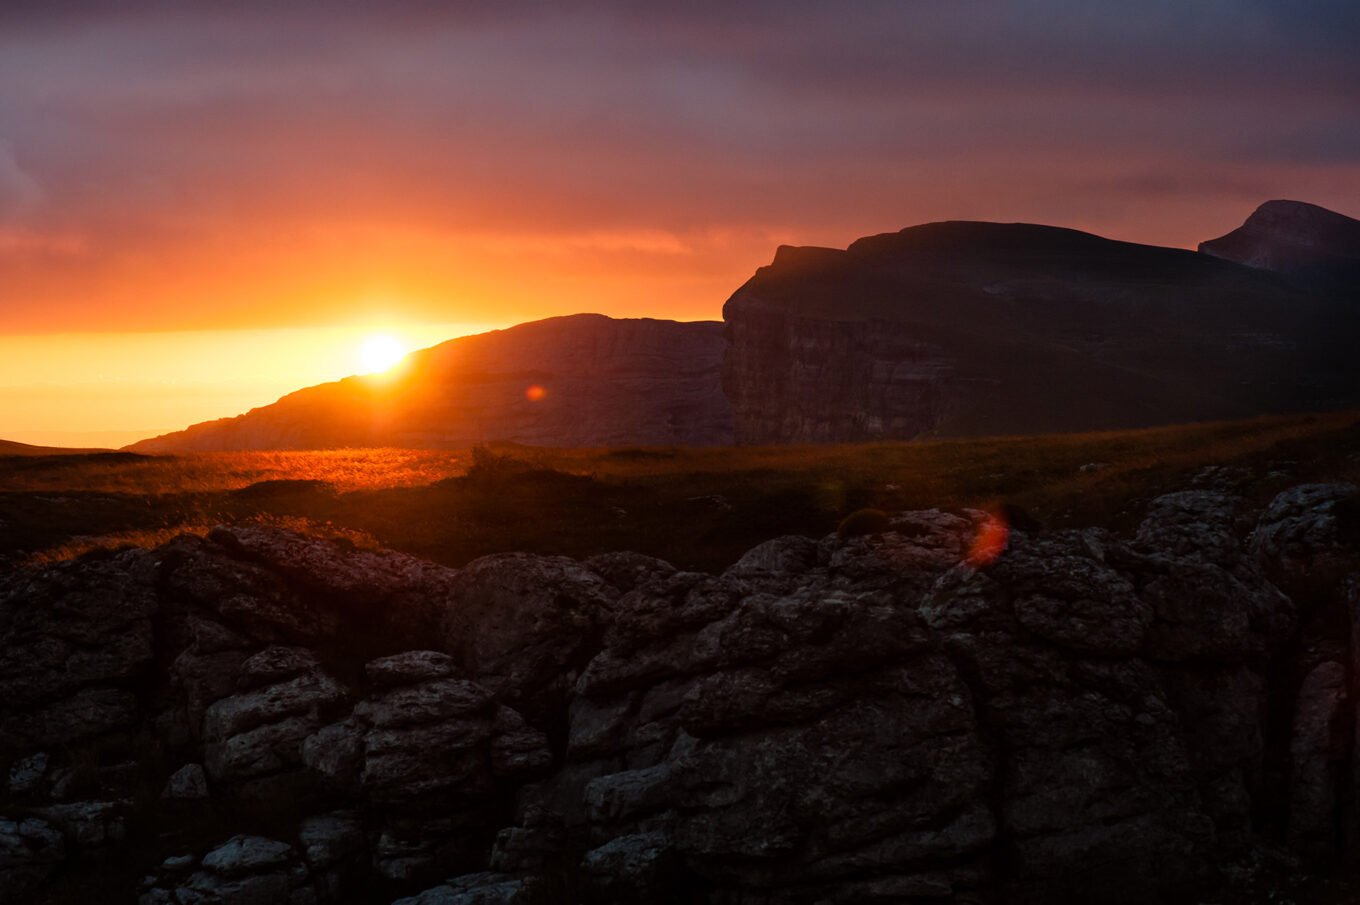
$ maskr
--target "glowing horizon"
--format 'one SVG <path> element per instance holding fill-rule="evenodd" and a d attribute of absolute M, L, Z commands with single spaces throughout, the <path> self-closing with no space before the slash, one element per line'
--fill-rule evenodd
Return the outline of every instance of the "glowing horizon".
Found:
<path fill-rule="evenodd" d="M 116 448 L 208 420 L 238 415 L 308 386 L 362 374 L 364 370 L 356 352 L 375 335 L 387 335 L 409 351 L 431 347 L 447 340 L 511 326 L 507 324 L 361 324 L 315 329 L 290 328 L 140 333 L 91 333 L 0 336 L 0 438 L 34 445 Z M 250 362 L 269 362 L 270 370 L 261 373 Z"/>
<path fill-rule="evenodd" d="M 1186 247 L 1233 230 L 1264 200 L 1295 197 L 1355 216 L 1360 187 L 1360 130 L 1355 126 L 1360 6 L 1340 2 L 1215 4 L 1192 8 L 1172 0 L 1131 5 L 1105 0 L 965 0 L 953 4 L 857 3 L 628 4 L 610 0 L 511 7 L 401 0 L 320 6 L 129 1 L 113 7 L 18 0 L 0 10 L 0 343 L 0 438 L 169 430 L 240 412 L 353 367 L 338 334 L 393 325 L 426 332 L 411 348 L 434 343 L 433 325 L 516 323 L 577 312 L 684 320 L 718 319 L 724 300 L 783 244 L 843 246 L 861 236 L 946 219 L 1049 223 L 1129 241 Z M 257 330 L 281 339 L 245 373 L 199 379 L 198 363 L 242 369 L 241 336 Z"/>

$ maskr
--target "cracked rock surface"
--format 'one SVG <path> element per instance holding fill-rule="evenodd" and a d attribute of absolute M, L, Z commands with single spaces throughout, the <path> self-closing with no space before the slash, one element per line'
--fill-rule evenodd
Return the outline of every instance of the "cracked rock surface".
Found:
<path fill-rule="evenodd" d="M 1154 499 L 1131 537 L 1098 529 L 1014 531 L 993 562 L 965 562 L 985 514 L 929 510 L 895 514 L 885 533 L 844 539 L 775 538 L 753 549 L 722 575 L 682 572 L 651 558 L 618 552 L 586 561 L 508 553 L 452 570 L 397 553 L 351 548 L 274 529 L 222 526 L 210 535 L 8 575 L 0 584 L 0 901 L 66 901 L 79 883 L 96 882 L 112 901 L 303 905 L 373 901 L 415 903 L 669 902 L 760 903 L 1157 901 L 1221 893 L 1268 849 L 1306 870 L 1350 857 L 1360 840 L 1355 698 L 1360 657 L 1360 547 L 1353 521 L 1358 489 L 1345 484 L 1291 488 L 1258 513 L 1233 495 L 1197 489 Z"/>

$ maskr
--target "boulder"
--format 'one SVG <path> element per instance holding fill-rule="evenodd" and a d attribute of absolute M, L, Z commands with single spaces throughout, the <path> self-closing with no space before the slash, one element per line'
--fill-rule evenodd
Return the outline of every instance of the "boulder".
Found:
<path fill-rule="evenodd" d="M 293 847 L 284 842 L 259 836 L 237 835 L 227 840 L 203 856 L 196 870 L 186 875 L 186 866 L 179 859 L 163 865 L 139 898 L 141 905 L 191 902 L 206 905 L 313 905 L 316 901 L 305 865 L 300 862 Z"/>
<path fill-rule="evenodd" d="M 619 592 L 594 572 L 566 557 L 542 557 L 516 553 L 484 557 L 466 566 L 453 582 L 441 625 L 443 648 L 471 675 L 503 701 L 532 718 L 543 716 L 562 705 L 575 677 L 598 648 L 599 639 L 608 623 Z"/>
<path fill-rule="evenodd" d="M 171 775 L 161 794 L 161 800 L 187 802 L 199 801 L 209 798 L 207 777 L 202 765 L 194 763 L 184 765 Z"/>
<path fill-rule="evenodd" d="M 449 678 L 456 673 L 456 665 L 449 655 L 436 651 L 416 650 L 374 660 L 365 666 L 366 675 L 374 687 L 381 689 L 415 684 L 428 680 Z"/>
<path fill-rule="evenodd" d="M 302 742 L 342 710 L 349 697 L 345 688 L 323 672 L 315 670 L 276 683 L 226 697 L 212 704 L 205 712 L 202 729 L 206 770 L 213 782 L 237 782 L 265 777 L 302 766 Z"/>
<path fill-rule="evenodd" d="M 11 796 L 21 796 L 37 791 L 42 784 L 48 769 L 50 759 L 46 752 L 39 752 L 17 759 L 10 767 L 8 777 L 8 790 Z"/>
<path fill-rule="evenodd" d="M 1313 669 L 1304 680 L 1298 694 L 1290 745 L 1291 774 L 1288 830 L 1290 845 L 1306 853 L 1323 858 L 1334 856 L 1337 843 L 1338 816 L 1341 810 L 1343 785 L 1349 778 L 1344 773 L 1351 740 L 1346 734 L 1349 709 L 1354 708 L 1348 692 L 1346 670 L 1336 662 L 1324 662 Z"/>
<path fill-rule="evenodd" d="M 0 752 L 30 753 L 35 749 L 66 744 L 133 725 L 137 720 L 137 703 L 127 686 L 151 666 L 153 654 L 153 617 L 159 609 L 149 553 L 129 551 L 115 555 L 63 563 L 46 570 L 18 570 L 0 582 L 0 625 L 5 627 L 0 653 Z"/>
<path fill-rule="evenodd" d="M 399 899 L 392 905 L 527 905 L 530 900 L 528 884 L 522 879 L 503 874 L 484 872 L 455 878 L 442 885 L 424 891 L 414 896 Z"/>
<path fill-rule="evenodd" d="M 39 885 L 60 864 L 66 853 L 64 836 L 60 831 L 43 820 L 35 818 L 15 819 L 0 817 L 0 888 L 8 897 L 21 897 Z"/>
<path fill-rule="evenodd" d="M 1261 516 L 1250 542 L 1251 552 L 1266 574 L 1301 606 L 1310 608 L 1334 597 L 1343 578 L 1351 572 L 1360 571 L 1360 488 L 1352 484 L 1309 484 L 1292 488 L 1279 494 Z"/>

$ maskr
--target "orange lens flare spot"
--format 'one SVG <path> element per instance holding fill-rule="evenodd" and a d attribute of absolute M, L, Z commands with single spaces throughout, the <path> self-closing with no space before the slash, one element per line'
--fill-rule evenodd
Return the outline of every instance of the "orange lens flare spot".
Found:
<path fill-rule="evenodd" d="M 538 402 L 545 398 L 547 394 L 547 390 L 543 387 L 539 385 L 531 385 L 525 389 L 524 394 L 526 399 L 532 402 Z"/>
<path fill-rule="evenodd" d="M 1006 519 L 999 513 L 991 512 L 979 526 L 966 557 L 967 563 L 975 568 L 987 565 L 995 561 L 1007 547 L 1010 529 Z"/>

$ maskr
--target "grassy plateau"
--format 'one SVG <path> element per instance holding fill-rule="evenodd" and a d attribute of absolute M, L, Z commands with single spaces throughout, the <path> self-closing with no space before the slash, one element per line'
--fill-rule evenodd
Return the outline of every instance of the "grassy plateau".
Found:
<path fill-rule="evenodd" d="M 142 456 L 126 453 L 0 455 L 0 565 L 59 561 L 96 549 L 154 545 L 181 532 L 201 532 L 225 522 L 259 522 L 401 550 L 455 566 L 486 554 L 515 550 L 583 556 L 614 550 L 637 550 L 691 569 L 720 570 L 762 540 L 789 533 L 822 536 L 856 510 L 1017 506 L 1048 527 L 1102 525 L 1121 532 L 1134 528 L 1148 499 L 1194 485 L 1231 490 L 1261 503 L 1284 487 L 1307 481 L 1360 480 L 1360 411 L 1088 434 L 790 447 L 555 449 L 495 445 L 462 451 L 378 449 Z"/>

